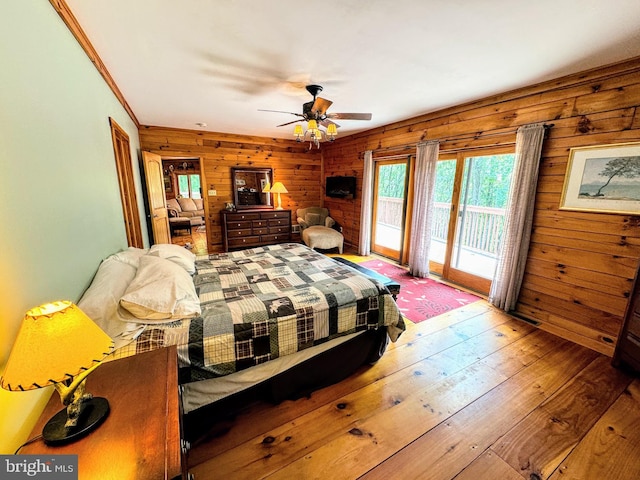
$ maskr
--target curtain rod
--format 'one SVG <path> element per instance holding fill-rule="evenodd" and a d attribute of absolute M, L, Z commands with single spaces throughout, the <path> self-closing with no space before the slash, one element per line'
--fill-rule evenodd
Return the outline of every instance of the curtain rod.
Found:
<path fill-rule="evenodd" d="M 372 150 L 372 154 L 379 152 L 390 151 L 394 150 L 407 149 L 415 147 L 421 142 L 432 141 L 436 140 L 441 142 L 446 141 L 472 139 L 481 137 L 483 138 L 508 134 L 517 132 L 517 128 L 507 130 L 483 132 L 481 135 L 474 134 L 454 135 L 420 141 L 408 144 L 401 145 Z M 395 158 L 403 157 L 412 153 L 397 154 L 381 157 L 375 157 L 376 160 Z M 553 127 L 555 124 L 545 124 L 542 126 L 547 130 Z M 442 150 L 440 151 L 451 151 L 461 149 L 463 149 L 464 148 Z M 493 147 L 493 145 L 488 147 L 486 148 Z"/>
<path fill-rule="evenodd" d="M 391 155 L 382 156 L 378 157 L 374 156 L 373 159 L 376 160 L 386 160 L 397 159 L 401 158 L 404 159 L 414 154 L 416 152 L 407 152 L 407 153 Z"/>

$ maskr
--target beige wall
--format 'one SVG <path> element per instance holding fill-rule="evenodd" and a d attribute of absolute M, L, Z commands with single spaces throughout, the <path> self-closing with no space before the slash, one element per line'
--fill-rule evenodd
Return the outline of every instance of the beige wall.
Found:
<path fill-rule="evenodd" d="M 8 19 L 0 31 L 0 44 L 11 48 L 0 48 L 0 155 L 0 202 L 2 206 L 2 221 L 0 225 L 0 372 L 3 368 L 24 314 L 28 309 L 46 302 L 61 299 L 77 301 L 95 273 L 100 261 L 108 255 L 127 246 L 109 122 L 111 116 L 130 136 L 135 173 L 139 148 L 136 127 L 49 3 L 31 0 L 5 3 L 2 16 Z M 0 453 L 11 453 L 25 440 L 51 391 L 11 392 L 0 390 Z M 139 207 L 143 213 L 144 207 L 140 196 Z M 140 179 L 137 175 L 136 182 L 140 193 Z"/>
<path fill-rule="evenodd" d="M 389 125 L 338 140 L 334 144 L 323 147 L 326 174 L 358 175 L 358 189 L 361 189 L 363 152 L 372 149 L 375 156 L 414 152 L 416 141 L 442 138 L 441 151 L 453 151 L 485 146 L 514 144 L 515 127 L 536 122 L 553 124 L 544 145 L 536 200 L 533 236 L 517 313 L 540 323 L 543 328 L 607 354 L 612 353 L 640 255 L 640 220 L 638 216 L 558 211 L 570 147 L 640 141 L 640 58 L 623 63 L 548 82 Z M 326 204 L 345 226 L 345 238 L 356 246 L 359 238 L 359 201 L 327 200 Z"/>

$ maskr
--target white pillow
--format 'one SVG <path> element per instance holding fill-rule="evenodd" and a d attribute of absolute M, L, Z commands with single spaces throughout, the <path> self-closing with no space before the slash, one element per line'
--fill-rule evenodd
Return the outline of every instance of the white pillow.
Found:
<path fill-rule="evenodd" d="M 118 338 L 139 329 L 141 325 L 123 322 L 118 313 L 118 308 L 120 299 L 135 276 L 136 268 L 129 264 L 118 260 L 115 256 L 110 256 L 101 263 L 90 285 L 78 302 L 78 307 L 85 313 L 106 333 L 116 342 L 116 347 L 120 346 Z"/>
<path fill-rule="evenodd" d="M 128 249 L 111 255 L 111 257 L 115 258 L 120 261 L 127 264 L 131 265 L 137 269 L 140 257 L 148 253 L 148 249 L 142 249 L 134 247 L 129 247 Z"/>
<path fill-rule="evenodd" d="M 196 255 L 191 252 L 182 246 L 171 244 L 154 244 L 149 250 L 147 254 L 167 259 L 175 263 L 185 269 L 189 274 L 193 275 L 195 272 L 195 263 Z"/>
<path fill-rule="evenodd" d="M 171 261 L 150 255 L 140 257 L 139 267 L 135 277 L 120 300 L 120 306 L 134 316 L 128 320 L 133 322 L 148 323 L 163 322 L 200 315 L 201 311 L 198 297 L 196 293 L 195 286 L 189 274 L 182 268 Z"/>

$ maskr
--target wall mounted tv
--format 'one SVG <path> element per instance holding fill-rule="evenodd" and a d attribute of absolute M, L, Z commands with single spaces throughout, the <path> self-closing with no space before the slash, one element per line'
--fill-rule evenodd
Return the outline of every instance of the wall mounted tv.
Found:
<path fill-rule="evenodd" d="M 338 198 L 354 198 L 356 191 L 356 177 L 352 176 L 331 176 L 326 178 L 326 196 Z"/>

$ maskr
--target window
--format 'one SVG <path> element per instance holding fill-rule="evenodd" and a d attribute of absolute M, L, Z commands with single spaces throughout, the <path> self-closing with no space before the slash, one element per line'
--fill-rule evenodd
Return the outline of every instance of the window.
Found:
<path fill-rule="evenodd" d="M 200 174 L 179 175 L 181 174 L 177 175 L 178 179 L 178 193 L 181 197 L 186 198 L 200 199 L 202 197 L 200 181 Z"/>

